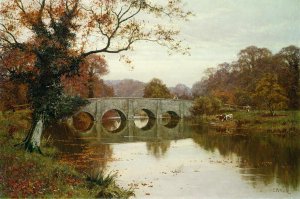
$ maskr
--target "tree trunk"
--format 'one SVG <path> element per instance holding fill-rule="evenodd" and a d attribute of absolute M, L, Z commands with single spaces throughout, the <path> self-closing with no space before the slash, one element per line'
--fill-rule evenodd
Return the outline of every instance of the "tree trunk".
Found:
<path fill-rule="evenodd" d="M 275 111 L 274 110 L 271 102 L 269 100 L 268 104 L 268 108 L 272 117 L 273 116 L 275 115 Z"/>
<path fill-rule="evenodd" d="M 35 122 L 34 120 L 30 130 L 24 141 L 20 144 L 17 146 L 24 146 L 26 151 L 42 153 L 40 148 L 41 142 L 41 138 L 44 128 L 44 119 L 43 117 L 39 117 Z"/>
<path fill-rule="evenodd" d="M 94 82 L 90 81 L 88 83 L 88 98 L 94 98 L 94 92 L 93 83 Z"/>
<path fill-rule="evenodd" d="M 269 108 L 271 115 L 271 116 L 275 116 L 275 111 L 272 106 L 271 108 L 270 106 L 270 110 Z"/>

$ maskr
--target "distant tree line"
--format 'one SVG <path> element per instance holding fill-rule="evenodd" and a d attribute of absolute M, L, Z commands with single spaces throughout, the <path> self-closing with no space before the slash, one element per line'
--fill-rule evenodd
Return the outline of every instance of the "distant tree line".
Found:
<path fill-rule="evenodd" d="M 201 113 L 212 113 L 222 106 L 219 104 L 228 104 L 240 106 L 250 106 L 259 108 L 268 109 L 273 115 L 275 110 L 282 109 L 288 109 L 292 110 L 299 109 L 300 103 L 300 84 L 299 77 L 300 49 L 296 46 L 289 46 L 281 49 L 278 53 L 274 54 L 267 48 L 259 48 L 255 46 L 249 46 L 238 53 L 238 58 L 231 63 L 226 63 L 219 64 L 217 68 L 208 68 L 205 72 L 205 76 L 199 81 L 195 83 L 191 90 L 183 84 L 178 84 L 174 87 L 168 88 L 159 78 L 154 78 L 146 84 L 141 82 L 128 79 L 114 83 L 110 82 L 106 83 L 100 78 L 108 73 L 108 67 L 106 61 L 100 56 L 94 55 L 89 57 L 80 67 L 80 74 L 71 78 L 62 77 L 65 92 L 71 95 L 78 95 L 82 97 L 87 98 L 110 96 L 126 96 L 156 98 L 196 99 L 197 103 L 194 112 L 201 109 Z M 26 84 L 22 83 L 13 82 L 6 78 L 6 74 L 5 67 L 1 67 L 0 76 L 0 108 L 5 109 L 17 104 L 23 104 L 28 102 L 27 95 L 28 89 Z M 18 69 L 18 63 L 22 63 L 22 60 L 27 59 L 30 63 L 30 57 L 15 56 L 19 53 L 8 51 L 1 55 L 2 64 L 16 63 L 16 66 L 9 66 Z M 20 59 L 19 60 L 10 61 L 13 59 Z"/>
<path fill-rule="evenodd" d="M 121 80 L 106 80 L 105 83 L 113 88 L 114 92 L 114 95 L 117 97 L 142 97 L 145 85 L 145 83 L 143 82 L 131 79 L 125 79 Z"/>
<path fill-rule="evenodd" d="M 300 103 L 300 86 L 299 75 L 300 51 L 299 47 L 292 45 L 281 49 L 278 53 L 274 54 L 267 48 L 261 48 L 254 46 L 250 46 L 240 51 L 237 59 L 231 63 L 225 63 L 219 64 L 217 68 L 208 68 L 206 71 L 206 76 L 200 81 L 195 83 L 192 88 L 194 98 L 206 96 L 217 97 L 224 103 L 233 104 L 241 106 L 247 106 L 247 105 L 270 110 L 273 115 L 274 110 L 283 109 L 288 109 L 292 110 L 299 109 Z"/>

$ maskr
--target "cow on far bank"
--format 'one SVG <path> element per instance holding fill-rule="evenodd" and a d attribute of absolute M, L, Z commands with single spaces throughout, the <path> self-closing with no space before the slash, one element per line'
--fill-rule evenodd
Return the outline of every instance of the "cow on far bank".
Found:
<path fill-rule="evenodd" d="M 233 114 L 221 114 L 219 115 L 218 115 L 215 117 L 221 121 L 225 121 L 233 119 Z"/>
<path fill-rule="evenodd" d="M 251 106 L 247 105 L 248 106 L 244 106 L 243 109 L 244 109 L 248 112 L 250 112 Z"/>

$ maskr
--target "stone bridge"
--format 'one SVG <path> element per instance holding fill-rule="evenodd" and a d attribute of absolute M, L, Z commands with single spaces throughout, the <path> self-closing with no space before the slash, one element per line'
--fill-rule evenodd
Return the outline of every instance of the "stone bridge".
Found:
<path fill-rule="evenodd" d="M 89 114 L 93 117 L 94 121 L 100 121 L 106 112 L 112 110 L 116 111 L 120 116 L 122 120 L 129 120 L 133 119 L 135 114 L 139 113 L 142 110 L 147 114 L 149 118 L 161 118 L 163 113 L 168 113 L 172 117 L 182 118 L 190 116 L 190 109 L 192 105 L 192 100 L 165 99 L 157 98 L 131 98 L 111 97 L 106 98 L 94 98 L 88 99 L 91 103 L 84 107 L 79 110 L 79 112 L 85 112 Z"/>

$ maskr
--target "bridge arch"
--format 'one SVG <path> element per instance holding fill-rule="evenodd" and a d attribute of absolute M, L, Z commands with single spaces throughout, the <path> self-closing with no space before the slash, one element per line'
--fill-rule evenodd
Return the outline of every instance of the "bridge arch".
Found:
<path fill-rule="evenodd" d="M 107 109 L 104 111 L 103 112 L 100 119 L 101 121 L 107 112 L 108 113 L 110 111 L 114 111 L 119 115 L 121 120 L 126 120 L 127 118 L 125 113 L 123 113 L 125 112 L 117 108 L 110 108 L 112 109 Z"/>
<path fill-rule="evenodd" d="M 104 129 L 105 130 L 110 133 L 118 133 L 122 131 L 126 126 L 126 116 L 121 110 L 117 109 L 112 109 L 105 111 L 102 116 L 100 122 L 101 122 Z M 117 114 L 118 116 L 115 115 Z"/>
<path fill-rule="evenodd" d="M 151 118 L 152 119 L 156 118 L 155 114 L 150 110 L 145 108 L 140 109 L 143 111 L 147 114 L 147 115 L 149 119 Z"/>
<path fill-rule="evenodd" d="M 178 119 L 172 119 L 168 121 L 167 124 L 164 125 L 165 127 L 169 129 L 173 129 L 174 128 L 178 126 L 176 125 L 178 125 L 180 120 Z"/>
<path fill-rule="evenodd" d="M 86 111 L 81 111 L 77 113 L 72 117 L 72 125 L 77 131 L 81 131 L 86 132 L 90 130 L 93 127 L 94 123 L 94 116 L 90 113 Z"/>
<path fill-rule="evenodd" d="M 173 111 L 170 111 L 170 110 L 163 113 L 162 121 L 162 125 L 170 129 L 175 128 L 179 122 L 180 118 L 180 117 L 177 112 Z"/>
<path fill-rule="evenodd" d="M 143 128 L 142 126 L 141 130 L 146 131 L 150 130 L 155 126 L 156 122 L 157 121 L 153 118 L 149 118 L 147 123 Z"/>
<path fill-rule="evenodd" d="M 190 116 L 191 115 L 189 110 L 192 106 L 192 101 L 186 100 L 161 99 L 159 98 L 138 98 L 111 97 L 107 98 L 99 98 L 89 99 L 90 103 L 81 109 L 83 111 L 89 112 L 97 121 L 102 120 L 103 114 L 109 110 L 116 110 L 119 114 L 122 120 L 128 119 L 129 120 L 134 118 L 134 115 L 137 110 L 141 110 L 145 111 L 148 116 L 152 118 L 159 118 L 163 113 L 168 112 L 173 118 L 177 116 L 181 118 Z"/>
<path fill-rule="evenodd" d="M 111 131 L 106 128 L 101 124 L 101 134 L 102 132 L 105 137 L 117 137 L 115 138 L 124 137 L 129 137 L 129 129 L 130 127 L 128 122 L 130 121 L 125 120 L 127 121 L 122 121 L 118 127 L 118 128 L 115 129 Z"/>
<path fill-rule="evenodd" d="M 180 117 L 178 113 L 174 111 L 173 111 L 169 110 L 171 111 L 166 111 L 166 112 L 171 118 L 172 119 L 179 119 Z"/>
<path fill-rule="evenodd" d="M 134 121 L 134 123 L 135 127 L 142 130 L 143 131 L 147 131 L 152 129 L 156 122 L 157 121 L 153 118 L 136 118 Z"/>

